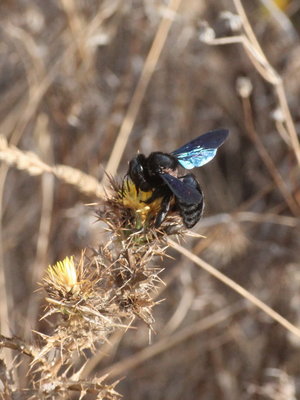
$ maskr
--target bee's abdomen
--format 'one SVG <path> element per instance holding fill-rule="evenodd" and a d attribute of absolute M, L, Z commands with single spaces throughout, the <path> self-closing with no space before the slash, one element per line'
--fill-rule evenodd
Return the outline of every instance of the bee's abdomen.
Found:
<path fill-rule="evenodd" d="M 204 207 L 204 201 L 202 196 L 200 203 L 189 204 L 182 202 L 177 199 L 177 207 L 179 211 L 179 213 L 182 218 L 184 225 L 188 228 L 192 228 L 200 219 L 202 215 Z"/>

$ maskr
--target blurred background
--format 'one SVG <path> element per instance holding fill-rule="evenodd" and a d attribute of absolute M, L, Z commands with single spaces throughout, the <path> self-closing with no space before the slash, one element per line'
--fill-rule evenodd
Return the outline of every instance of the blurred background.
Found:
<path fill-rule="evenodd" d="M 299 169 L 294 142 L 290 138 L 274 84 L 264 80 L 240 43 L 214 47 L 202 41 L 213 32 L 204 23 L 208 23 L 218 37 L 231 37 L 243 31 L 232 0 L 182 0 L 176 13 L 167 9 L 168 3 L 162 0 L 56 0 L 50 1 L 2 0 L 0 4 L 0 132 L 14 147 L 34 153 L 49 165 L 62 164 L 76 168 L 101 180 L 138 82 L 146 59 L 162 19 L 171 20 L 171 27 L 141 103 L 116 175 L 121 178 L 126 174 L 128 162 L 137 152 L 171 151 L 208 130 L 224 127 L 230 129 L 230 137 L 222 147 L 214 161 L 195 172 L 205 194 L 206 204 L 204 219 L 193 230 L 204 235 L 205 239 L 186 239 L 184 245 L 250 291 L 296 325 L 300 325 L 300 240 L 298 220 L 300 209 Z M 289 400 L 300 398 L 300 341 L 257 309 L 243 301 L 238 295 L 184 258 L 171 251 L 173 259 L 158 263 L 165 268 L 162 277 L 166 284 L 157 298 L 162 301 L 154 310 L 156 333 L 149 348 L 148 328 L 141 322 L 123 336 L 117 334 L 89 368 L 91 376 L 109 367 L 116 368 L 112 378 L 124 377 L 117 389 L 127 399 L 204 400 L 263 399 Z M 31 338 L 31 329 L 47 331 L 47 326 L 38 320 L 44 297 L 35 291 L 47 265 L 99 243 L 103 227 L 97 224 L 94 209 L 85 205 L 100 200 L 80 193 L 77 189 L 48 175 L 33 176 L 24 169 L 9 168 L 2 162 L 0 180 L 2 224 L 0 253 L 1 333 Z M 300 128 L 300 6 L 297 0 L 276 2 L 244 1 L 246 13 L 268 60 L 283 81 L 290 112 L 298 132 Z"/>

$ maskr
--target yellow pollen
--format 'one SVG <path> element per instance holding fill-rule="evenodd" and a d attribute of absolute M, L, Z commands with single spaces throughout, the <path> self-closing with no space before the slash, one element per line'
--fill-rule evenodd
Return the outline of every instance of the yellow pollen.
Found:
<path fill-rule="evenodd" d="M 146 201 L 152 196 L 153 192 L 148 190 L 147 192 L 140 190 L 138 192 L 135 185 L 128 177 L 124 182 L 122 194 L 122 201 L 125 207 L 133 209 L 138 215 L 141 220 L 141 223 L 144 224 L 148 218 L 154 216 L 159 212 L 161 204 L 161 198 L 156 199 L 152 202 L 150 204 L 146 204 Z"/>

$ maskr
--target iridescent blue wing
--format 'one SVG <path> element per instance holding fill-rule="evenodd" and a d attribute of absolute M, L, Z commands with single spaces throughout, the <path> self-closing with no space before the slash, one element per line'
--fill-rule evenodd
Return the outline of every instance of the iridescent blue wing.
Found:
<path fill-rule="evenodd" d="M 179 162 L 184 168 L 189 169 L 202 166 L 211 161 L 215 157 L 217 150 L 223 143 L 226 139 L 229 133 L 229 131 L 225 129 L 220 129 L 216 130 L 210 131 L 202 135 L 188 143 L 171 153 L 177 158 Z"/>
<path fill-rule="evenodd" d="M 177 178 L 171 175 L 167 174 L 163 173 L 165 174 L 160 174 L 160 176 L 168 186 L 174 195 L 178 198 L 183 202 L 187 204 L 191 204 L 198 203 L 201 201 L 202 197 L 201 193 L 193 186 L 187 183 L 183 182 Z"/>

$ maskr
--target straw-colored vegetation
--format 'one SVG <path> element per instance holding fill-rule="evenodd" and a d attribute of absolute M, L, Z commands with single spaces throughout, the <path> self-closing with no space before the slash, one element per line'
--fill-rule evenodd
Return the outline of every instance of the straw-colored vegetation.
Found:
<path fill-rule="evenodd" d="M 1 197 L 0 294 L 0 397 L 4 399 L 123 399 L 188 400 L 193 399 L 244 400 L 253 399 L 294 400 L 299 398 L 300 295 L 299 252 L 300 179 L 299 113 L 300 83 L 300 8 L 297 0 L 218 1 L 178 0 L 163 1 L 153 0 L 60 0 L 41 2 L 6 1 L 0 3 L 1 40 L 0 51 L 0 185 Z M 145 206 L 148 193 L 137 193 L 131 183 L 123 180 L 129 160 L 139 151 L 147 154 L 156 150 L 169 152 L 209 129 L 227 127 L 231 134 L 213 162 L 195 172 L 205 193 L 206 205 L 203 220 L 190 232 L 183 229 L 179 215 L 169 215 L 158 231 L 152 226 L 160 202 Z"/>

